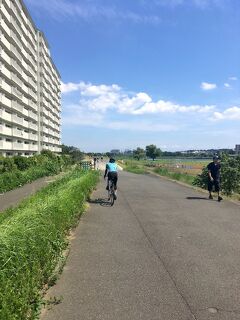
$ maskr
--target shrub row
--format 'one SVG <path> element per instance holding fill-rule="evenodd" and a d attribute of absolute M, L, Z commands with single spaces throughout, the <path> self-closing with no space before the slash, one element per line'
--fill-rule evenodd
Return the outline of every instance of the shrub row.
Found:
<path fill-rule="evenodd" d="M 75 170 L 40 191 L 30 198 L 26 200 L 14 211 L 10 209 L 1 215 L 0 222 L 0 263 L 1 267 L 0 278 L 0 319 L 9 320 L 25 320 L 34 319 L 38 311 L 41 298 L 40 291 L 49 280 L 60 259 L 61 254 L 66 247 L 66 235 L 68 231 L 76 222 L 83 211 L 85 206 L 84 204 L 86 199 L 99 179 L 98 173 L 93 171 L 83 172 L 76 168 Z"/>

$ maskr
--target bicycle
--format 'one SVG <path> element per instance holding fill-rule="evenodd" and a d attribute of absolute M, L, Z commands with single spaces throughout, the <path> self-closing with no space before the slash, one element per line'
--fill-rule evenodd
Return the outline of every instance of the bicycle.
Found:
<path fill-rule="evenodd" d="M 114 183 L 112 179 L 111 178 L 108 182 L 108 198 L 110 202 L 111 206 L 115 205 L 114 204 L 115 199 L 116 201 L 116 195 L 114 185 Z"/>

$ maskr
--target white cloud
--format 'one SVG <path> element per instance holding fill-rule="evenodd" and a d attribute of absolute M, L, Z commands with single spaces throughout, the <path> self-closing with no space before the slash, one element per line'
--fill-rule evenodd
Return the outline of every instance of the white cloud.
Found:
<path fill-rule="evenodd" d="M 113 5 L 108 7 L 105 3 L 101 5 L 100 1 L 89 1 L 85 0 L 79 1 L 74 3 L 67 0 L 29 0 L 25 0 L 28 5 L 38 10 L 43 10 L 52 16 L 53 19 L 59 20 L 76 17 L 86 21 L 96 21 L 96 19 L 101 19 L 113 21 L 124 21 L 128 20 L 134 23 L 145 23 L 154 25 L 158 24 L 162 21 L 159 16 L 155 15 L 140 14 L 129 10 L 123 10 Z"/>
<path fill-rule="evenodd" d="M 233 81 L 237 81 L 238 79 L 239 78 L 232 76 L 234 77 L 229 77 L 229 80 Z"/>
<path fill-rule="evenodd" d="M 184 105 L 162 99 L 154 101 L 150 95 L 144 92 L 139 92 L 135 93 L 127 91 L 115 84 L 109 85 L 103 84 L 95 85 L 83 82 L 75 83 L 62 83 L 63 92 L 63 125 L 76 125 L 87 126 L 117 130 L 149 132 L 165 132 L 178 131 L 191 124 L 195 128 L 200 121 L 208 122 L 210 126 L 209 121 L 240 120 L 240 107 L 235 106 L 221 111 L 214 105 L 202 105 L 198 104 L 188 105 Z M 78 99 L 77 103 L 68 105 L 64 103 L 64 96 L 68 95 L 67 101 L 71 100 L 70 92 L 74 92 L 73 100 Z"/>
<path fill-rule="evenodd" d="M 231 87 L 232 86 L 228 83 L 224 83 L 224 87 L 230 89 Z"/>
<path fill-rule="evenodd" d="M 240 107 L 234 106 L 227 109 L 222 112 L 214 112 L 214 120 L 240 120 Z"/>
<path fill-rule="evenodd" d="M 205 91 L 213 90 L 217 88 L 217 85 L 213 83 L 203 82 L 201 84 L 201 89 Z"/>
<path fill-rule="evenodd" d="M 85 109 L 104 113 L 106 111 L 111 109 L 120 114 L 130 114 L 134 115 L 155 114 L 166 113 L 164 114 L 179 113 L 208 113 L 214 110 L 215 106 L 203 105 L 180 105 L 170 101 L 161 100 L 155 101 L 146 93 L 142 92 L 136 93 L 125 92 L 121 87 L 115 84 L 111 85 L 95 85 L 88 83 L 81 82 L 78 84 L 70 83 L 62 84 L 63 92 L 64 94 L 78 90 L 80 94 L 80 101 L 79 103 L 80 107 Z"/>
<path fill-rule="evenodd" d="M 62 82 L 61 83 L 61 90 L 63 94 L 67 93 L 71 93 L 71 92 L 79 90 L 79 84 L 71 83 L 71 82 L 66 84 Z"/>

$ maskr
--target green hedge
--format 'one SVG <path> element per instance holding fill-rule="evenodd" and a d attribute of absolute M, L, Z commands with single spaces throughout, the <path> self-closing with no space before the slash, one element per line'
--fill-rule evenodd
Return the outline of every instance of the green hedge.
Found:
<path fill-rule="evenodd" d="M 60 259 L 61 254 L 66 247 L 66 235 L 69 229 L 75 224 L 85 207 L 85 201 L 88 196 L 98 181 L 99 177 L 98 173 L 93 171 L 83 172 L 76 168 L 74 171 L 46 187 L 29 199 L 24 201 L 16 210 L 11 209 L 1 214 L 0 223 L 0 264 L 1 268 L 0 275 L 0 319 L 9 320 L 21 320 L 34 319 L 38 311 L 41 298 L 40 291 L 49 280 Z"/>

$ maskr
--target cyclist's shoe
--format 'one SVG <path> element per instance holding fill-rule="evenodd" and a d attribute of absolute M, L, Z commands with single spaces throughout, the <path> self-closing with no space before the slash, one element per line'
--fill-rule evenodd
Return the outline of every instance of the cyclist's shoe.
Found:
<path fill-rule="evenodd" d="M 218 202 L 222 201 L 224 199 L 220 196 L 218 196 Z"/>
<path fill-rule="evenodd" d="M 114 200 L 117 200 L 117 196 L 114 192 Z"/>
<path fill-rule="evenodd" d="M 211 195 L 209 195 L 209 199 L 213 199 L 213 196 Z"/>

